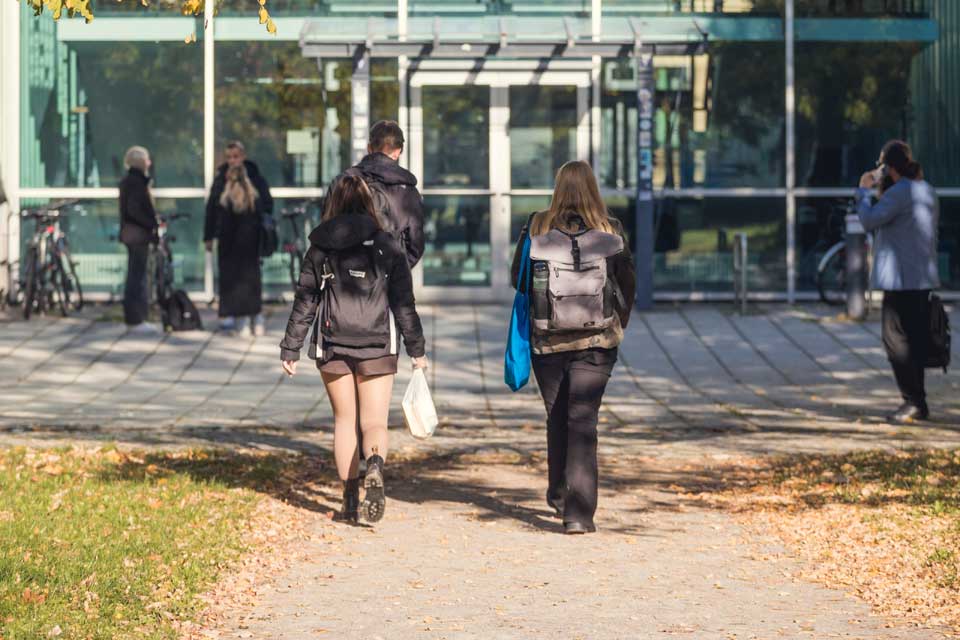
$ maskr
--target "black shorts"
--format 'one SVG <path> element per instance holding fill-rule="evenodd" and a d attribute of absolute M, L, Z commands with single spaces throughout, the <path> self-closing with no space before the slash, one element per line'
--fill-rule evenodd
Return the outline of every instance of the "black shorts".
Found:
<path fill-rule="evenodd" d="M 398 355 L 390 355 L 367 359 L 359 359 L 344 355 L 335 355 L 318 366 L 321 372 L 333 375 L 342 375 L 351 374 L 365 376 L 392 375 L 397 373 Z"/>

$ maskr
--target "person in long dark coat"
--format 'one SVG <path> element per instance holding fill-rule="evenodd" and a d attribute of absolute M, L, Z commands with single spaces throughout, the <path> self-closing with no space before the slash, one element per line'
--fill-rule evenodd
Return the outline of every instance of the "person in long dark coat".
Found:
<path fill-rule="evenodd" d="M 150 243 L 155 241 L 158 224 L 150 187 L 149 170 L 151 166 L 151 159 L 147 149 L 135 145 L 126 152 L 124 162 L 128 172 L 119 184 L 120 226 L 119 240 L 126 246 L 128 253 L 128 262 L 123 301 L 124 321 L 128 326 L 149 328 L 146 322 L 149 312 L 147 270 Z"/>
<path fill-rule="evenodd" d="M 224 331 L 240 330 L 245 333 L 250 329 L 256 335 L 264 335 L 264 320 L 262 314 L 262 277 L 259 250 L 259 238 L 262 214 L 272 213 L 273 202 L 268 185 L 255 163 L 247 159 L 242 145 L 236 141 L 227 145 L 226 156 L 227 162 L 219 167 L 207 204 L 204 237 L 208 252 L 212 249 L 213 239 L 218 240 L 219 304 L 220 329 Z"/>

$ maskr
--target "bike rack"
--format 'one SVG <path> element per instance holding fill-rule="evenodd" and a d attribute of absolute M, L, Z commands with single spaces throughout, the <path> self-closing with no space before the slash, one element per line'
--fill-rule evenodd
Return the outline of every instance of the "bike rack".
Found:
<path fill-rule="evenodd" d="M 747 311 L 748 285 L 748 237 L 746 233 L 734 233 L 733 252 L 733 279 L 735 304 L 739 309 L 741 315 L 746 315 Z"/>

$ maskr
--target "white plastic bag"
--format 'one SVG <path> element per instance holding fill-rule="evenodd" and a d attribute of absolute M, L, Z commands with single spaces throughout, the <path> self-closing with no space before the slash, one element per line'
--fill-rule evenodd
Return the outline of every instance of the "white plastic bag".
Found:
<path fill-rule="evenodd" d="M 402 408 L 406 424 L 412 436 L 419 439 L 429 438 L 435 431 L 439 421 L 436 410 L 427 382 L 424 370 L 419 368 L 414 370 L 402 401 Z"/>

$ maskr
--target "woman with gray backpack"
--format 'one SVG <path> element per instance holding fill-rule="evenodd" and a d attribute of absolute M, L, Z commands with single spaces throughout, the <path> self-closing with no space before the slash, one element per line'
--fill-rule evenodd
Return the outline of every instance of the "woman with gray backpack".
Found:
<path fill-rule="evenodd" d="M 633 261 L 620 222 L 609 215 L 589 163 L 574 160 L 560 167 L 549 209 L 532 214 L 520 234 L 513 261 L 512 281 L 515 288 L 527 292 L 530 300 L 532 367 L 544 400 L 547 416 L 548 474 L 547 503 L 563 521 L 566 534 L 595 532 L 594 518 L 598 494 L 597 435 L 598 416 L 605 388 L 613 369 L 634 302 L 636 282 Z M 523 256 L 528 251 L 530 257 L 525 265 Z"/>

